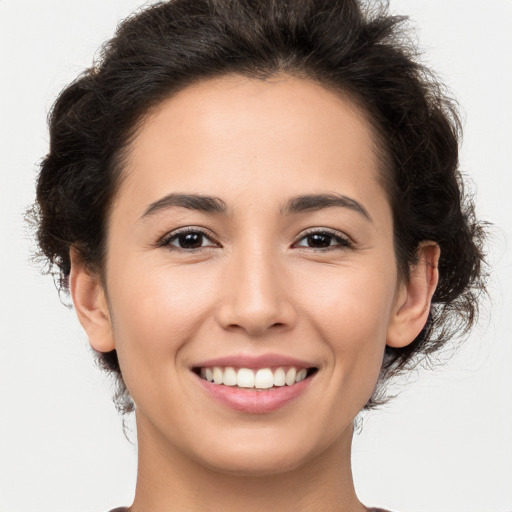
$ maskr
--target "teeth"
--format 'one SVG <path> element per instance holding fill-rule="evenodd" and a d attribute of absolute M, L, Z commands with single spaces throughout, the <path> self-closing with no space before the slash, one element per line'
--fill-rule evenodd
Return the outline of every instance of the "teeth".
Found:
<path fill-rule="evenodd" d="M 227 386 L 236 386 L 237 384 L 237 372 L 231 367 L 226 367 L 224 371 L 223 377 L 223 381 L 222 383 Z"/>
<path fill-rule="evenodd" d="M 213 370 L 213 382 L 216 384 L 222 384 L 223 382 L 223 373 L 222 369 L 218 367 L 214 367 Z"/>
<path fill-rule="evenodd" d="M 307 370 L 305 369 L 301 369 L 297 374 L 295 380 L 295 382 L 299 382 L 305 379 L 307 374 Z"/>
<path fill-rule="evenodd" d="M 274 379 L 273 374 L 271 370 L 267 368 L 263 369 L 259 369 L 256 374 L 255 378 L 254 387 L 261 389 L 267 389 L 273 387 L 274 383 Z"/>
<path fill-rule="evenodd" d="M 293 367 L 291 367 L 286 374 L 285 381 L 286 385 L 290 386 L 294 384 L 295 383 L 296 373 L 297 373 L 295 368 Z"/>
<path fill-rule="evenodd" d="M 245 368 L 238 369 L 237 378 L 237 386 L 244 388 L 250 388 L 254 387 L 255 376 L 253 371 L 249 369 Z"/>
<path fill-rule="evenodd" d="M 212 368 L 202 368 L 200 374 L 202 378 L 208 381 L 219 385 L 222 384 L 228 386 L 237 386 L 240 388 L 254 388 L 263 390 L 275 387 L 290 386 L 303 380 L 307 377 L 307 369 L 303 368 L 298 371 L 294 366 L 287 369 L 278 366 L 273 372 L 271 368 L 262 368 L 255 371 L 247 368 L 241 368 L 237 370 L 232 367 L 214 367 Z"/>
<path fill-rule="evenodd" d="M 286 381 L 286 376 L 285 372 L 283 368 L 278 368 L 274 373 L 274 386 L 276 386 L 280 387 L 285 385 Z"/>

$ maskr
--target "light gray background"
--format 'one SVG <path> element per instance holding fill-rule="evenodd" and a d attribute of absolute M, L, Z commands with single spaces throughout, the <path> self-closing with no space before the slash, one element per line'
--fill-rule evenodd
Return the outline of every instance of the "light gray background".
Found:
<path fill-rule="evenodd" d="M 72 311 L 60 305 L 51 278 L 40 276 L 29 260 L 31 244 L 23 223 L 22 212 L 32 202 L 37 163 L 47 150 L 46 115 L 58 92 L 90 63 L 97 47 L 112 34 L 118 21 L 143 3 L 136 0 L 41 1 L 0 0 L 0 245 L 0 512 L 100 512 L 132 501 L 136 470 L 136 449 L 123 438 L 121 423 L 110 401 L 110 384 L 93 365 L 85 338 Z M 495 270 L 491 286 L 493 302 L 469 341 L 443 368 L 433 372 L 421 371 L 406 384 L 406 391 L 386 409 L 367 416 L 354 448 L 354 472 L 359 495 L 367 504 L 377 504 L 401 512 L 512 512 L 512 346 L 510 333 L 512 276 L 511 130 L 512 108 L 511 96 L 512 1 L 508 0 L 391 0 L 392 11 L 412 16 L 426 60 L 436 69 L 460 101 L 466 122 L 461 166 L 472 178 L 476 188 L 480 215 L 497 226 L 490 244 L 491 260 Z"/>

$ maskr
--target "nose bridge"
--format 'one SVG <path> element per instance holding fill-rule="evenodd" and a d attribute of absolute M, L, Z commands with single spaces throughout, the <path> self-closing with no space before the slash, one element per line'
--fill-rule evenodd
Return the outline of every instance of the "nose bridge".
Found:
<path fill-rule="evenodd" d="M 240 328 L 252 335 L 262 334 L 271 327 L 281 327 L 290 326 L 293 322 L 294 312 L 287 289 L 286 280 L 286 274 L 282 266 L 282 262 L 275 245 L 254 237 L 251 241 L 234 249 L 226 268 L 223 299 L 219 307 L 219 321 L 224 328 Z"/>

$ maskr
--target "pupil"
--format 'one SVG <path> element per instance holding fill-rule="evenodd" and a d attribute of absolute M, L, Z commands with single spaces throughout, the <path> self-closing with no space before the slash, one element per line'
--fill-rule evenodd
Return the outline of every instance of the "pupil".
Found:
<path fill-rule="evenodd" d="M 328 247 L 330 246 L 331 238 L 329 235 L 317 234 L 313 234 L 308 237 L 308 246 L 311 247 L 317 247 L 315 248 L 324 247 Z"/>
<path fill-rule="evenodd" d="M 187 233 L 179 236 L 179 243 L 182 248 L 197 248 L 202 246 L 202 234 L 198 233 Z"/>

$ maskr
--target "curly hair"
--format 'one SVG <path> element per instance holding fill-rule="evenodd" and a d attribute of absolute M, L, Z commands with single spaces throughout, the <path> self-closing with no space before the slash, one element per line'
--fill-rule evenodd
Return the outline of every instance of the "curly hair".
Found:
<path fill-rule="evenodd" d="M 464 196 L 463 181 L 458 166 L 458 150 L 461 128 L 456 105 L 430 70 L 420 63 L 418 51 L 408 36 L 407 18 L 389 15 L 386 3 L 372 2 L 370 7 L 355 0 L 170 0 L 142 9 L 120 24 L 114 37 L 106 43 L 97 62 L 60 93 L 49 118 L 50 148 L 41 165 L 34 208 L 37 218 L 39 247 L 51 270 L 57 273 L 59 289 L 67 291 L 70 268 L 70 248 L 74 248 L 89 267 L 101 275 L 105 254 L 106 220 L 122 175 L 124 155 L 142 120 L 158 104 L 194 82 L 231 74 L 263 79 L 280 73 L 311 80 L 347 96 L 361 107 L 375 131 L 384 171 L 382 178 L 393 212 L 395 254 L 400 275 L 406 280 L 421 241 L 433 241 L 440 245 L 439 280 L 426 326 L 411 344 L 402 348 L 386 347 L 379 381 L 380 385 L 444 345 L 453 336 L 466 334 L 476 318 L 479 294 L 485 289 L 483 245 L 484 226 L 476 220 L 471 199 Z M 97 354 L 102 367 L 117 376 L 116 405 L 125 412 L 133 409 L 115 351 Z M 371 408 L 384 400 L 379 385 L 365 408 Z"/>

